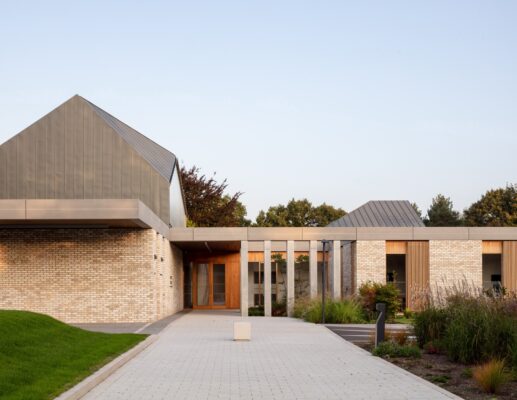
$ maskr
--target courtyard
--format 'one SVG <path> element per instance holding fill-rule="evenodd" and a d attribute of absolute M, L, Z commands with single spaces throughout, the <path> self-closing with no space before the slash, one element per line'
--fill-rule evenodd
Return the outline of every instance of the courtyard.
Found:
<path fill-rule="evenodd" d="M 379 358 L 375 357 L 341 338 L 323 326 L 312 324 L 289 318 L 248 318 L 252 325 L 252 340 L 248 342 L 236 342 L 232 340 L 233 322 L 242 319 L 236 311 L 192 311 L 175 320 L 159 333 L 158 340 L 86 395 L 84 399 L 164 399 L 177 398 L 200 399 L 440 399 L 453 399 L 458 397 Z"/>

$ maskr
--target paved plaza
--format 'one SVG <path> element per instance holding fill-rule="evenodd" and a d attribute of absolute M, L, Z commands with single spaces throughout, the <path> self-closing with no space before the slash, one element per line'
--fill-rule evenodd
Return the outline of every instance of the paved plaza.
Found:
<path fill-rule="evenodd" d="M 175 320 L 160 333 L 158 340 L 85 396 L 86 399 L 260 399 L 434 399 L 453 399 L 457 397 L 385 361 L 375 357 L 341 338 L 323 326 L 316 325 L 289 318 L 247 318 L 252 324 L 252 340 L 248 342 L 233 342 L 233 321 L 243 320 L 237 313 L 193 311 Z"/>

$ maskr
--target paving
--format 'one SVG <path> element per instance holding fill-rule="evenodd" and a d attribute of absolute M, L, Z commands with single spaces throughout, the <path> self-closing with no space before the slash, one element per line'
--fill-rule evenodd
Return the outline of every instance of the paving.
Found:
<path fill-rule="evenodd" d="M 189 310 L 185 310 L 152 323 L 86 323 L 70 324 L 82 329 L 96 332 L 113 333 L 131 333 L 154 334 L 158 334 L 172 322 L 189 312 Z"/>
<path fill-rule="evenodd" d="M 86 395 L 85 399 L 244 399 L 419 399 L 459 399 L 454 395 L 383 360 L 375 357 L 338 336 L 325 327 L 289 318 L 276 318 L 254 317 L 244 318 L 252 323 L 252 340 L 248 342 L 236 342 L 232 340 L 233 322 L 243 320 L 237 313 L 217 313 L 194 311 L 179 317 L 158 334 L 159 339 Z"/>

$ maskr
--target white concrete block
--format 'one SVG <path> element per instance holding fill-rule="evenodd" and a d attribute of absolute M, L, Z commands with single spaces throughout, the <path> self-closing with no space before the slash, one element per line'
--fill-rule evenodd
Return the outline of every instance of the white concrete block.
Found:
<path fill-rule="evenodd" d="M 248 341 L 251 340 L 251 323 L 249 322 L 239 321 L 241 322 L 234 322 L 234 340 L 236 341 L 240 341 L 244 340 Z"/>

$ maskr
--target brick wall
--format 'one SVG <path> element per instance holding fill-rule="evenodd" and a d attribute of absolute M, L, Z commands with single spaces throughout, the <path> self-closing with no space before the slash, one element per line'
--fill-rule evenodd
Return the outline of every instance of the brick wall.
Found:
<path fill-rule="evenodd" d="M 356 272 L 356 279 L 357 285 L 356 290 L 364 283 L 368 281 L 384 283 L 386 282 L 386 248 L 385 241 L 357 241 L 355 244 L 355 264 L 353 267 Z"/>
<path fill-rule="evenodd" d="M 153 321 L 182 309 L 182 267 L 181 252 L 153 230 L 129 229 L 9 229 L 0 231 L 0 308 L 28 310 L 47 314 L 66 322 L 142 322 Z"/>
<path fill-rule="evenodd" d="M 431 288 L 452 286 L 466 281 L 469 285 L 482 286 L 482 241 L 472 240 L 431 240 L 429 244 L 430 260 L 430 282 Z"/>

